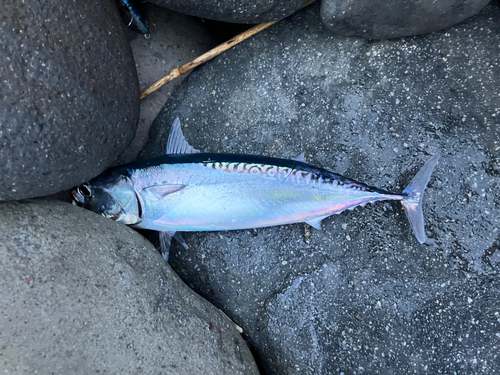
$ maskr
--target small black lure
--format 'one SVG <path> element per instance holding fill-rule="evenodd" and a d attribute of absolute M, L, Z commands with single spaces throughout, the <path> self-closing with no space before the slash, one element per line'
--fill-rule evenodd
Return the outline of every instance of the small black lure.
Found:
<path fill-rule="evenodd" d="M 128 17 L 126 18 L 130 17 L 130 21 L 126 27 L 131 27 L 142 34 L 146 39 L 150 37 L 149 30 L 145 20 L 142 16 L 138 10 L 130 0 L 117 0 L 118 3 L 122 12 Z"/>

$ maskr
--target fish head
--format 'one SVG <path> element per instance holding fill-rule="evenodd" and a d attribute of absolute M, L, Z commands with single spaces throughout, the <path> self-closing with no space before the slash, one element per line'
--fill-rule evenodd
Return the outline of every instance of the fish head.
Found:
<path fill-rule="evenodd" d="M 72 193 L 73 197 L 73 204 L 79 206 L 116 221 L 129 225 L 138 224 L 141 220 L 140 203 L 132 182 L 129 177 L 115 173 L 106 173 L 94 179 L 75 188 Z"/>

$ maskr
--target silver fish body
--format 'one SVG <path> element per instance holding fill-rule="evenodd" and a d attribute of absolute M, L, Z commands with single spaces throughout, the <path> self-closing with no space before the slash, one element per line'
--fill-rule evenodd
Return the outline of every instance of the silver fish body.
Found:
<path fill-rule="evenodd" d="M 330 215 L 380 200 L 401 200 L 417 238 L 421 243 L 425 241 L 425 235 L 421 205 L 424 190 L 434 167 L 437 163 L 438 155 L 431 158 L 416 176 L 408 188 L 397 194 L 363 184 L 298 160 L 290 160 L 258 156 L 225 154 L 201 154 L 187 144 L 180 129 L 180 123 L 177 118 L 172 128 L 166 155 L 145 161 L 114 168 L 75 190 L 74 195 L 76 203 L 103 215 L 134 227 L 159 231 L 164 257 L 167 258 L 171 238 L 179 231 L 205 231 L 246 229 L 302 222 L 306 222 L 319 229 L 321 221 Z"/>
<path fill-rule="evenodd" d="M 130 176 L 142 209 L 142 219 L 135 227 L 160 231 L 200 231 L 244 229 L 312 221 L 370 202 L 389 199 L 400 200 L 404 198 L 400 195 L 374 190 L 364 185 L 348 180 L 342 180 L 336 175 L 322 171 L 300 162 L 284 163 L 279 159 L 266 158 L 265 162 L 246 155 L 247 162 L 231 161 L 231 156 L 220 158 L 210 154 L 196 154 L 197 160 L 177 160 L 172 164 L 163 163 L 154 167 L 134 169 Z M 165 162 L 166 157 L 161 157 L 157 162 Z M 167 186 L 173 190 L 164 191 L 163 186 Z"/>

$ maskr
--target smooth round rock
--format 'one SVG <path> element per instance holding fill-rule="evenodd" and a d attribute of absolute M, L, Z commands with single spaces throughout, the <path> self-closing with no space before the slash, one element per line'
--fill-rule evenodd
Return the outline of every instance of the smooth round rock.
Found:
<path fill-rule="evenodd" d="M 423 204 L 428 242 L 419 245 L 398 202 L 381 202 L 324 219 L 322 232 L 303 224 L 228 232 L 183 233 L 189 251 L 174 243 L 169 258 L 173 268 L 193 288 L 223 310 L 242 328 L 268 374 L 323 374 L 494 373 L 499 366 L 500 286 L 498 279 L 500 267 L 500 96 L 499 4 L 493 3 L 468 22 L 424 36 L 377 42 L 334 35 L 319 22 L 319 5 L 314 5 L 241 44 L 193 72 L 169 100 L 155 122 L 142 158 L 163 154 L 171 122 L 179 115 L 187 141 L 201 151 L 247 154 L 291 158 L 304 151 L 306 161 L 373 186 L 400 193 L 430 156 L 439 152 L 442 156 L 426 191 Z"/>
<path fill-rule="evenodd" d="M 0 203 L 0 217 L 5 218 L 0 225 L 0 340 L 0 373 L 109 374 L 259 374 L 253 358 L 245 342 L 232 323 L 217 309 L 192 291 L 181 281 L 151 244 L 130 228 L 66 203 L 40 200 L 20 203 Z"/>
<path fill-rule="evenodd" d="M 307 0 L 223 0 L 217 1 L 195 0 L 151 0 L 151 2 L 163 7 L 179 12 L 203 18 L 226 22 L 237 23 L 258 23 L 274 21 L 287 17 L 303 6 Z"/>
<path fill-rule="evenodd" d="M 0 200 L 18 199 L 51 194 L 72 187 L 101 173 L 122 153 L 134 137 L 139 115 L 139 87 L 132 54 L 124 33 L 125 27 L 113 1 L 65 1 L 24 3 L 16 1 L 3 3 L 0 20 Z"/>
<path fill-rule="evenodd" d="M 425 34 L 446 28 L 463 21 L 477 14 L 487 5 L 490 0 L 420 0 L 416 1 L 394 0 L 379 0 L 375 1 L 365 0 L 353 2 L 349 0 L 323 0 L 321 4 L 321 17 L 324 24 L 337 35 L 361 37 L 371 39 L 385 39 L 405 37 Z"/>

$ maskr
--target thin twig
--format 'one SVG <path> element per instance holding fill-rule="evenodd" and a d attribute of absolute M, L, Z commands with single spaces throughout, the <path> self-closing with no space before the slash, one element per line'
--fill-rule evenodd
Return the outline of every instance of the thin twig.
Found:
<path fill-rule="evenodd" d="M 191 61 L 172 70 L 166 75 L 152 85 L 141 92 L 140 99 L 144 99 L 145 98 L 165 85 L 175 79 L 190 72 L 190 71 L 215 57 L 252 36 L 262 31 L 280 21 L 280 20 L 271 22 L 259 24 L 234 37 Z M 308 0 L 303 7 L 305 7 L 316 1 L 314 0 Z"/>

